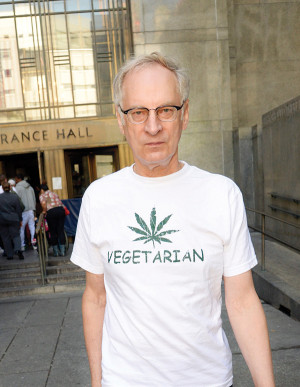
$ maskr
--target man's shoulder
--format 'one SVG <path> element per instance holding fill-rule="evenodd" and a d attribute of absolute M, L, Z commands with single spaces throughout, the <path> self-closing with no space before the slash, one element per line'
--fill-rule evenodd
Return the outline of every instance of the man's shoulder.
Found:
<path fill-rule="evenodd" d="M 191 166 L 191 177 L 203 185 L 212 186 L 216 189 L 225 189 L 227 190 L 236 189 L 237 187 L 236 183 L 230 178 L 224 175 L 207 171 L 199 168 L 195 166 Z"/>

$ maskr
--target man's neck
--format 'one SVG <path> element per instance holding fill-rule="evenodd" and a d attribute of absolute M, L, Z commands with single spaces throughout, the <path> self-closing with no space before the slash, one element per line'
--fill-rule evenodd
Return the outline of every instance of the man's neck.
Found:
<path fill-rule="evenodd" d="M 160 177 L 169 175 L 174 173 L 180 170 L 184 165 L 182 162 L 178 161 L 172 165 L 169 164 L 165 166 L 163 165 L 155 165 L 152 167 L 144 166 L 137 163 L 134 164 L 133 169 L 136 174 L 146 177 Z"/>

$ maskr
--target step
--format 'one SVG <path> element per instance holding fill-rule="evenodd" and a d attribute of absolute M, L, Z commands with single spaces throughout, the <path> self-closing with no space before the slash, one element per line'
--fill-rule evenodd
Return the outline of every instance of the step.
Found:
<path fill-rule="evenodd" d="M 47 285 L 43 286 L 37 285 L 27 286 L 17 287 L 19 288 L 12 287 L 4 289 L 0 289 L 0 299 L 14 297 L 29 295 L 33 295 L 46 294 L 66 292 L 79 291 L 83 291 L 85 287 L 85 281 L 72 281 L 74 282 L 69 282 L 52 285 Z"/>
<path fill-rule="evenodd" d="M 75 265 L 66 264 L 66 265 L 51 266 L 47 266 L 46 271 L 47 271 L 47 275 L 58 274 L 60 274 L 72 272 L 84 272 L 84 270 L 79 267 Z"/>
<path fill-rule="evenodd" d="M 40 284 L 42 283 L 41 277 L 29 276 L 27 277 L 21 278 L 1 279 L 0 284 L 0 288 L 16 287 L 20 287 L 29 285 Z"/>
<path fill-rule="evenodd" d="M 47 263 L 48 268 L 50 266 L 68 265 L 70 265 L 76 266 L 71 262 L 69 257 L 49 257 Z"/>
<path fill-rule="evenodd" d="M 40 264 L 38 260 L 34 262 L 26 262 L 26 259 L 24 260 L 7 261 L 5 262 L 0 264 L 0 273 L 5 270 L 16 269 L 35 268 L 40 268 Z"/>
<path fill-rule="evenodd" d="M 40 271 L 39 267 L 35 267 L 31 268 L 23 268 L 11 269 L 0 271 L 0 280 L 4 279 L 15 278 L 33 277 L 34 276 L 40 277 Z"/>
<path fill-rule="evenodd" d="M 46 280 L 47 284 L 52 284 L 79 280 L 85 280 L 85 272 L 83 271 L 79 272 L 74 272 L 61 274 L 57 274 L 47 275 Z"/>

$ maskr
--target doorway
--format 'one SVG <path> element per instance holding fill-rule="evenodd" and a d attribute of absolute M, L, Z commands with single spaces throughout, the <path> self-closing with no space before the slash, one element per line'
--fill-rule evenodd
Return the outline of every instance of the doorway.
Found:
<path fill-rule="evenodd" d="M 7 179 L 14 179 L 17 174 L 23 174 L 25 179 L 27 179 L 30 184 L 35 190 L 37 193 L 36 187 L 38 187 L 41 180 L 41 176 L 43 176 L 43 171 L 39 171 L 42 167 L 42 154 L 35 153 L 18 154 L 8 155 L 4 155 L 0 156 L 0 172 L 6 175 Z"/>
<path fill-rule="evenodd" d="M 65 160 L 68 191 L 68 198 L 81 198 L 89 185 L 94 181 L 118 170 L 119 166 L 118 147 L 101 147 L 99 148 L 94 148 L 75 150 L 69 150 L 65 151 Z"/>

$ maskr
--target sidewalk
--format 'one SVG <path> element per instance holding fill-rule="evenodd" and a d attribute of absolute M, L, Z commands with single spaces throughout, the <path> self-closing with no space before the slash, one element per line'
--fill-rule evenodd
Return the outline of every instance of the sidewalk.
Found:
<path fill-rule="evenodd" d="M 275 307 L 284 311 L 300 321 L 300 254 L 295 251 L 272 240 L 267 239 L 265 242 L 265 271 L 262 271 L 260 266 L 261 260 L 261 233 L 251 233 L 251 235 L 259 264 L 253 269 L 253 276 L 256 289 L 260 297 Z"/>
<path fill-rule="evenodd" d="M 89 371 L 82 329 L 81 306 L 81 300 L 82 290 L 77 292 L 40 295 L 0 300 L 0 387 L 69 387 L 73 386 L 90 387 Z M 290 307 L 293 303 L 299 307 L 299 291 L 300 255 L 272 241 L 266 241 L 266 271 L 262 272 L 259 266 L 255 268 L 253 273 L 256 284 L 260 287 L 264 284 L 264 289 L 267 296 L 274 299 L 274 304 L 287 312 L 294 312 L 295 308 L 290 309 L 283 303 L 288 300 Z M 270 305 L 263 303 L 268 323 L 273 359 L 276 382 L 276 387 L 295 387 L 300 385 L 300 322 L 279 311 Z M 233 335 L 224 305 L 222 311 L 224 326 L 233 354 L 234 387 L 253 387 L 250 374 Z M 259 260 L 260 258 L 260 234 L 253 233 L 252 238 Z M 38 259 L 35 255 L 28 259 Z"/>
<path fill-rule="evenodd" d="M 0 387 L 71 387 L 75 386 L 86 387 L 90 386 L 89 370 L 82 329 L 81 306 L 81 293 L 48 295 L 28 297 L 13 301 L 0 301 Z M 294 387 L 300 385 L 300 322 L 296 321 L 269 305 L 263 304 L 268 322 L 277 387 Z M 223 306 L 223 313 L 224 327 L 233 353 L 234 387 L 248 387 L 253 386 L 249 372 L 232 333 L 226 312 Z"/>

